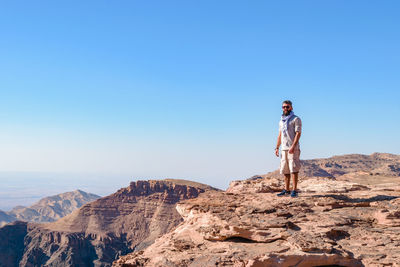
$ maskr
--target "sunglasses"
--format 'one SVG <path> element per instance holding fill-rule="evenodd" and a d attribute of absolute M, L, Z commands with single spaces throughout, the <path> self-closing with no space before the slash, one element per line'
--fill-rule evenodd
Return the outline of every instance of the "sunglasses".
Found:
<path fill-rule="evenodd" d="M 282 109 L 289 109 L 291 107 L 289 106 L 282 106 Z"/>

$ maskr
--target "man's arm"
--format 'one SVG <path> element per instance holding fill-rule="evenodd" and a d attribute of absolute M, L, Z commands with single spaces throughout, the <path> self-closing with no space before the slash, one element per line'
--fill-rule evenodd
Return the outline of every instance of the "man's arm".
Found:
<path fill-rule="evenodd" d="M 295 135 L 293 143 L 288 152 L 291 154 L 295 153 L 294 152 L 294 149 L 298 143 L 301 135 L 301 131 L 300 133 L 299 131 L 295 133 L 297 134 Z"/>
<path fill-rule="evenodd" d="M 278 140 L 277 138 L 277 143 L 275 151 L 275 154 L 278 158 L 279 156 L 279 148 L 281 144 L 281 131 L 279 131 Z"/>

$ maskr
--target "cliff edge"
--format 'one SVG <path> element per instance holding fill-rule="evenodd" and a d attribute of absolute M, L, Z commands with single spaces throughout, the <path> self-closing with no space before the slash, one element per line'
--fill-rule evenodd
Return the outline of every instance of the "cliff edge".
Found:
<path fill-rule="evenodd" d="M 364 179 L 357 183 L 326 178 L 303 179 L 299 185 L 301 192 L 297 198 L 285 197 L 277 197 L 275 193 L 282 189 L 282 179 L 267 177 L 257 179 L 232 182 L 228 190 L 223 192 L 207 192 L 195 199 L 183 201 L 177 205 L 177 210 L 185 220 L 171 232 L 157 239 L 154 244 L 143 250 L 132 253 L 114 262 L 113 266 L 241 266 L 245 267 L 278 266 L 399 266 L 400 258 L 400 192 L 399 177 L 383 177 L 367 174 Z"/>

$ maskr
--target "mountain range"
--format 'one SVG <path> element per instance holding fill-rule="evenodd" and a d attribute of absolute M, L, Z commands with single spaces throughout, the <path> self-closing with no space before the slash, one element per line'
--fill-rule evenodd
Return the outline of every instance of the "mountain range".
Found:
<path fill-rule="evenodd" d="M 248 179 L 232 181 L 228 189 L 223 191 L 195 182 L 175 179 L 136 181 L 112 194 L 86 204 L 59 220 L 47 223 L 23 222 L 17 221 L 0 228 L 0 266 L 211 266 L 382 266 L 400 262 L 400 184 L 400 155 L 375 153 L 371 155 L 354 154 L 302 161 L 303 166 L 299 182 L 299 198 L 275 196 L 283 187 L 283 178 L 277 171 L 254 176 Z M 9 215 L 0 213 L 4 217 Z"/>
<path fill-rule="evenodd" d="M 69 214 L 87 203 L 100 198 L 100 196 L 79 190 L 60 194 L 43 198 L 32 205 L 28 207 L 20 206 L 15 207 L 9 212 L 0 211 L 0 227 L 8 223 L 15 221 L 22 221 L 43 223 L 44 222 L 53 222 Z"/>
<path fill-rule="evenodd" d="M 312 266 L 346 266 L 350 267 L 373 266 L 400 266 L 400 178 L 397 171 L 399 160 L 398 155 L 380 154 L 372 155 L 347 155 L 307 161 L 299 183 L 299 197 L 293 198 L 289 196 L 279 197 L 275 194 L 285 186 L 282 177 L 273 177 L 269 175 L 260 175 L 244 180 L 233 181 L 226 191 L 204 193 L 197 198 L 183 201 L 177 205 L 177 210 L 185 220 L 172 231 L 158 239 L 151 245 L 143 250 L 134 252 L 122 257 L 113 263 L 113 267 L 164 266 L 242 266 L 246 267 L 289 266 L 307 267 Z M 313 174 L 309 178 L 303 174 Z"/>
<path fill-rule="evenodd" d="M 87 203 L 100 198 L 100 196 L 79 190 L 75 190 L 75 191 L 63 193 L 56 195 L 43 198 L 29 207 L 19 206 L 15 207 L 9 212 L 0 211 L 0 227 L 10 222 L 17 221 L 38 222 L 38 223 L 55 221 L 69 214 Z"/>
<path fill-rule="evenodd" d="M 121 255 L 147 247 L 157 238 L 168 232 L 181 222 L 182 218 L 175 209 L 175 204 L 182 200 L 197 197 L 200 193 L 210 190 L 218 190 L 209 186 L 189 181 L 181 180 L 168 179 L 162 180 L 137 181 L 111 195 L 98 199 L 83 206 L 77 210 L 55 222 L 38 224 L 39 223 L 18 222 L 12 223 L 0 228 L 0 266 L 108 266 Z"/>
<path fill-rule="evenodd" d="M 356 154 L 351 154 L 329 157 L 331 158 L 326 158 L 306 160 L 301 160 L 301 169 L 299 173 L 299 177 L 317 177 L 338 178 L 343 175 L 356 173 L 361 174 L 388 176 L 400 176 L 400 155 L 385 153 L 374 153 L 370 155 Z M 270 177 L 280 177 L 279 170 L 264 175 L 263 177 L 269 176 Z"/>

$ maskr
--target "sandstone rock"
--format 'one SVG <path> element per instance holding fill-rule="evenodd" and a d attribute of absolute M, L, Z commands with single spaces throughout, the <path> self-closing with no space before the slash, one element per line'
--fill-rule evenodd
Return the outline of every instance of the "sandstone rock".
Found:
<path fill-rule="evenodd" d="M 303 192 L 308 192 L 331 193 L 345 193 L 351 191 L 363 190 L 367 190 L 370 189 L 366 186 L 356 183 L 344 181 L 339 181 L 324 179 L 309 179 L 299 183 L 298 187 L 301 188 L 302 193 Z"/>
<path fill-rule="evenodd" d="M 211 187 L 190 181 L 168 179 L 166 180 L 156 180 L 132 182 L 129 187 L 120 189 L 118 192 L 85 205 L 71 214 L 55 222 L 44 224 L 29 223 L 25 225 L 26 231 L 19 230 L 18 235 L 22 236 L 23 244 L 19 243 L 19 249 L 11 256 L 0 253 L 0 258 L 9 257 L 12 262 L 19 262 L 19 266 L 110 266 L 112 262 L 120 256 L 146 247 L 153 243 L 156 238 L 171 230 L 183 220 L 174 207 L 179 200 L 197 197 L 200 193 L 210 190 L 216 190 Z M 3 227 L 0 231 L 0 236 L 11 229 Z M 12 242 L 10 234 L 8 240 L 4 240 L 5 243 Z M 9 226 L 14 230 L 16 227 Z"/>
<path fill-rule="evenodd" d="M 350 174 L 384 176 L 400 176 L 400 155 L 397 155 L 385 153 L 374 153 L 370 155 L 351 154 L 319 159 L 305 160 L 301 160 L 302 166 L 299 175 L 301 177 L 316 177 L 337 178 L 344 175 Z M 281 176 L 277 170 L 268 174 L 266 176 L 277 178 Z"/>
<path fill-rule="evenodd" d="M 399 195 L 394 191 L 385 191 L 383 186 L 379 191 L 372 191 L 368 185 L 326 179 L 302 181 L 303 188 L 298 198 L 284 197 L 277 197 L 272 186 L 280 182 L 272 178 L 233 181 L 226 192 L 207 192 L 197 198 L 183 201 L 177 205 L 177 209 L 184 219 L 174 230 L 159 238 L 148 248 L 122 257 L 114 262 L 113 266 L 324 266 L 328 265 L 343 266 L 398 266 L 400 259 Z"/>
<path fill-rule="evenodd" d="M 376 221 L 377 224 L 385 226 L 400 227 L 400 198 L 396 198 L 392 200 L 384 203 L 381 203 L 381 205 L 379 205 L 379 210 L 375 212 L 374 217 Z"/>
<path fill-rule="evenodd" d="M 244 181 L 239 181 L 241 180 L 231 182 L 227 190 L 225 190 L 229 193 L 243 193 L 247 192 L 266 193 L 281 191 L 283 188 L 284 183 L 284 179 L 280 178 L 277 178 L 265 177 L 261 179 L 248 179 Z"/>

